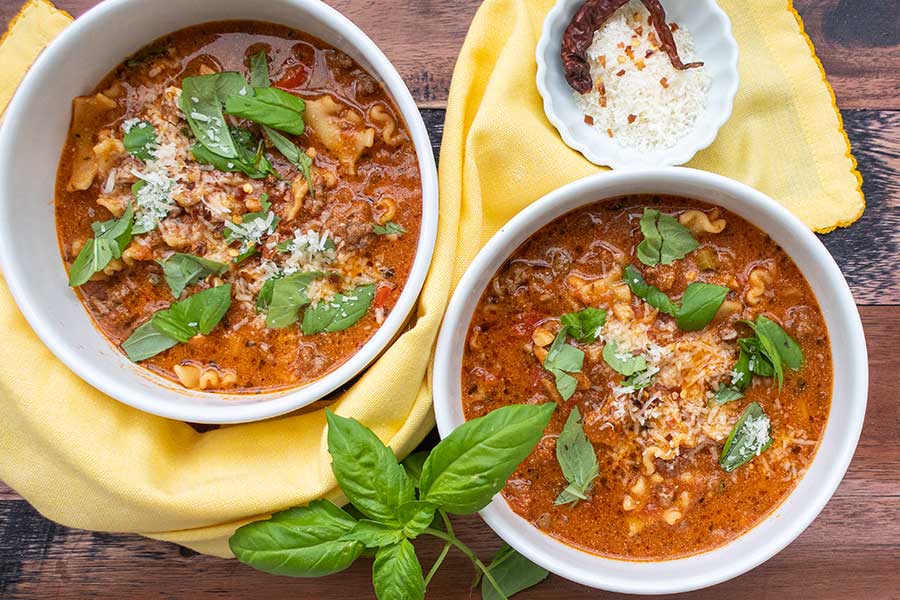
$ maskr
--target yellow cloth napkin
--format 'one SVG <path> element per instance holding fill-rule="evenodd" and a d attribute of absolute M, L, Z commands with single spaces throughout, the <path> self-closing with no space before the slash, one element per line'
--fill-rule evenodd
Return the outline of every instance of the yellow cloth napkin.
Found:
<path fill-rule="evenodd" d="M 74 527 L 112 531 L 129 531 L 176 542 L 209 554 L 228 555 L 226 540 L 235 527 L 272 511 L 336 493 L 325 448 L 322 410 L 200 433 L 183 424 L 146 415 L 99 394 L 68 371 L 38 342 L 0 281 L 0 324 L 7 335 L 0 349 L 0 476 L 48 517 Z M 516 212 L 550 190 L 599 169 L 565 146 L 545 117 L 535 85 L 534 53 L 542 22 L 553 0 L 487 0 L 478 11 L 461 53 L 452 82 L 441 157 L 441 216 L 435 259 L 420 302 L 417 322 L 334 406 L 341 414 L 353 416 L 370 426 L 401 455 L 409 451 L 432 425 L 430 388 L 425 376 L 428 358 L 450 290 L 483 242 Z M 782 0 L 719 0 L 731 18 L 741 51 L 741 84 L 732 118 L 713 145 L 690 164 L 742 180 L 777 198 L 818 231 L 849 224 L 864 210 L 858 175 L 827 83 L 791 6 Z M 46 11 L 32 20 L 22 16 L 10 38 L 37 40 L 18 51 L 26 65 L 42 44 L 31 30 L 47 31 L 58 16 Z M 5 42 L 0 48 L 0 64 L 11 64 Z M 6 79 L 0 93 L 9 93 Z"/>
<path fill-rule="evenodd" d="M 18 310 L 4 281 L 0 281 L 0 387 L 0 477 L 48 518 L 73 527 L 96 530 L 137 532 L 149 537 L 173 541 L 209 555 L 230 556 L 226 539 L 239 526 L 275 511 L 323 497 L 339 498 L 324 437 L 325 421 L 322 406 L 263 422 L 231 426 L 200 434 L 187 424 L 142 413 L 99 393 L 74 375 L 40 342 Z M 449 293 L 455 255 L 458 210 L 451 199 L 444 203 L 431 274 L 427 278 L 412 325 L 351 389 L 330 406 L 341 415 L 353 417 L 372 429 L 402 457 L 411 451 L 433 426 L 430 390 L 425 378 L 429 357 Z M 43 0 L 31 0 L 0 47 L 0 65 L 21 66 L 20 76 L 42 47 L 68 20 Z M 18 78 L 4 81 L 0 92 L 8 94 Z"/>

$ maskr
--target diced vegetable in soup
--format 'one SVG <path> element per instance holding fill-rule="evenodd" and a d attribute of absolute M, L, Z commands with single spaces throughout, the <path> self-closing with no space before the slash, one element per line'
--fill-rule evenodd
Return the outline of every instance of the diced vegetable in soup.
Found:
<path fill-rule="evenodd" d="M 61 251 L 69 268 L 70 282 L 100 330 L 132 360 L 191 389 L 254 392 L 297 386 L 320 378 L 344 363 L 372 336 L 396 304 L 410 272 L 418 240 L 422 210 L 420 178 L 415 150 L 399 112 L 381 85 L 347 55 L 310 36 L 281 26 L 247 21 L 199 25 L 159 39 L 119 65 L 90 94 L 74 99 L 72 123 L 56 181 L 56 218 Z"/>
<path fill-rule="evenodd" d="M 462 367 L 462 397 L 467 420 L 511 404 L 556 402 L 559 406 L 541 442 L 508 481 L 502 493 L 512 509 L 546 533 L 572 545 L 609 557 L 638 560 L 672 559 L 713 549 L 744 533 L 769 514 L 797 484 L 813 458 L 828 417 L 832 391 L 832 363 L 827 329 L 814 295 L 793 261 L 768 236 L 735 214 L 697 201 L 667 196 L 626 196 L 590 205 L 561 217 L 536 233 L 511 256 L 488 284 L 471 320 Z"/>

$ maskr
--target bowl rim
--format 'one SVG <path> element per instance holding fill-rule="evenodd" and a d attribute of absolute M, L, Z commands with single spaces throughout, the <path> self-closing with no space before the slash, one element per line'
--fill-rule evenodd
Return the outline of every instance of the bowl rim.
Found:
<path fill-rule="evenodd" d="M 436 165 L 429 135 L 419 110 L 408 88 L 394 66 L 375 43 L 355 23 L 332 7 L 317 0 L 280 0 L 301 9 L 316 20 L 339 33 L 345 49 L 351 48 L 369 62 L 362 67 L 379 80 L 403 117 L 416 151 L 421 181 L 422 217 L 416 252 L 410 272 L 397 303 L 385 321 L 359 350 L 337 368 L 320 378 L 299 387 L 259 393 L 223 394 L 184 390 L 138 364 L 127 377 L 128 384 L 106 376 L 110 358 L 81 355 L 79 349 L 57 339 L 56 326 L 45 322 L 32 305 L 28 273 L 22 272 L 10 257 L 20 252 L 3 233 L 10 223 L 0 223 L 0 270 L 19 309 L 33 330 L 49 350 L 75 374 L 101 392 L 125 404 L 154 415 L 192 423 L 230 424 L 256 421 L 278 416 L 312 404 L 338 389 L 371 365 L 394 341 L 415 309 L 432 261 L 437 235 L 439 203 Z M 67 61 L 69 47 L 100 24 L 134 7 L 155 0 L 105 0 L 92 8 L 66 28 L 45 48 L 26 74 L 8 105 L 0 132 L 0 179 L 12 180 L 10 169 L 16 136 L 25 120 L 29 98 L 40 92 L 38 82 L 51 64 Z M 160 393 L 142 392 L 129 384 L 139 378 L 151 380 Z M 5 212 L 15 199 L 0 187 L 0 213 Z M 208 403 L 176 402 L 162 395 L 164 389 L 188 400 L 200 398 Z M 61 148 L 51 148 L 54 181 Z M 123 353 L 97 329 L 97 333 L 118 355 Z M 264 14 L 254 20 L 274 23 Z M 189 22 L 172 31 L 199 23 Z M 60 269 L 65 267 L 60 255 Z M 237 398 L 239 402 L 225 402 Z"/>
<path fill-rule="evenodd" d="M 574 6 L 582 4 L 584 0 L 558 0 L 545 17 L 535 53 L 537 66 L 536 83 L 546 117 L 555 128 L 567 145 L 580 153 L 589 161 L 600 166 L 607 166 L 613 169 L 656 168 L 686 164 L 699 152 L 710 146 L 716 139 L 721 128 L 731 117 L 740 81 L 738 66 L 739 48 L 734 36 L 731 21 L 715 0 L 692 0 L 698 8 L 706 10 L 718 20 L 722 27 L 722 40 L 731 59 L 728 68 L 730 86 L 725 90 L 726 109 L 718 113 L 710 113 L 711 117 L 704 135 L 691 145 L 678 143 L 670 148 L 659 150 L 663 159 L 651 165 L 636 159 L 626 159 L 622 155 L 634 149 L 624 149 L 617 144 L 608 145 L 583 143 L 575 134 L 572 127 L 557 110 L 556 103 L 557 99 L 548 82 L 550 70 L 561 68 L 559 63 L 547 64 L 546 55 L 562 42 L 554 34 L 554 29 L 560 20 L 565 19 Z"/>
<path fill-rule="evenodd" d="M 609 558 L 578 549 L 541 532 L 514 512 L 499 493 L 480 513 L 485 522 L 512 547 L 537 564 L 569 580 L 598 589 L 633 594 L 666 594 L 693 591 L 726 581 L 753 569 L 785 548 L 809 526 L 834 494 L 853 458 L 865 417 L 868 388 L 868 363 L 865 338 L 859 313 L 849 287 L 834 259 L 815 235 L 784 207 L 764 194 L 744 184 L 713 173 L 681 167 L 663 167 L 639 171 L 617 171 L 594 174 L 557 188 L 525 208 L 493 235 L 475 257 L 457 285 L 446 312 L 436 346 L 433 379 L 435 417 L 440 436 L 444 438 L 463 422 L 459 405 L 460 373 L 454 367 L 463 351 L 457 335 L 462 326 L 467 331 L 474 306 L 498 265 L 535 232 L 562 215 L 599 200 L 629 193 L 659 193 L 646 188 L 676 182 L 695 186 L 709 191 L 720 190 L 752 210 L 763 211 L 785 227 L 825 270 L 823 285 L 831 292 L 837 318 L 825 322 L 831 335 L 838 323 L 850 333 L 849 342 L 852 363 L 842 365 L 852 394 L 840 400 L 849 405 L 850 418 L 841 424 L 834 444 L 840 460 L 827 467 L 825 483 L 814 490 L 800 510 L 802 518 L 780 522 L 778 534 L 757 545 L 739 558 L 715 569 L 690 576 L 681 574 L 677 580 L 664 580 L 645 570 L 625 575 L 612 571 L 611 565 L 651 565 L 634 569 L 646 569 L 658 565 L 682 565 L 687 561 L 721 552 L 777 516 L 778 510 L 787 504 L 802 483 L 803 479 L 766 516 L 745 532 L 721 546 L 691 556 L 659 561 L 631 561 Z M 562 553 L 566 551 L 589 557 L 593 567 L 589 570 L 570 564 Z M 615 186 L 635 188 L 633 192 L 606 192 Z M 825 449 L 821 442 L 809 469 Z M 823 439 L 834 420 L 830 413 Z M 537 548 L 537 543 L 554 549 Z M 691 196 L 687 193 L 671 192 L 676 195 Z"/>

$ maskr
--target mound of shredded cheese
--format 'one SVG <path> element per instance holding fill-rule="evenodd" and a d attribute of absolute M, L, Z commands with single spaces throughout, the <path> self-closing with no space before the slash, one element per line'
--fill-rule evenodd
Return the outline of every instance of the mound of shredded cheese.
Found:
<path fill-rule="evenodd" d="M 585 122 L 592 125 L 605 135 L 613 138 L 621 145 L 647 151 L 672 147 L 692 129 L 699 116 L 705 110 L 710 78 L 704 66 L 682 71 L 676 70 L 659 44 L 655 30 L 648 22 L 648 11 L 638 2 L 634 0 L 615 13 L 594 35 L 593 41 L 587 53 L 595 86 L 588 94 L 575 94 L 575 102 L 585 115 Z M 693 38 L 687 30 L 674 25 L 673 32 L 680 56 L 685 63 L 695 60 Z"/>

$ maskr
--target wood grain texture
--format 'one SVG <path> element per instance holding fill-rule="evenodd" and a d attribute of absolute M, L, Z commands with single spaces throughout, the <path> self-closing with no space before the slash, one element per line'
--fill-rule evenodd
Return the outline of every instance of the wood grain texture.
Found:
<path fill-rule="evenodd" d="M 795 7 L 804 19 L 807 31 L 813 40 L 842 108 L 900 109 L 900 96 L 895 92 L 900 86 L 900 2 L 896 0 L 794 0 Z M 378 44 L 400 72 L 420 106 L 438 108 L 445 106 L 453 67 L 471 20 L 481 0 L 391 0 L 387 10 L 384 3 L 373 0 L 325 0 L 354 21 Z M 95 4 L 98 0 L 56 0 L 55 5 L 77 17 Z M 0 24 L 4 25 L 17 11 L 24 0 L 0 0 Z"/>
<path fill-rule="evenodd" d="M 892 352 L 900 329 L 900 307 L 863 307 L 862 313 L 871 360 L 871 387 L 868 412 L 859 448 L 839 491 L 811 527 L 779 555 L 748 574 L 705 591 L 677 597 L 682 599 L 779 600 L 802 592 L 804 598 L 843 600 L 858 598 L 896 600 L 900 597 L 900 472 L 900 407 L 896 392 L 900 378 L 900 353 Z M 89 532 L 65 528 L 41 517 L 24 500 L 0 500 L 0 597 L 5 598 L 186 598 L 371 598 L 369 561 L 362 560 L 345 573 L 314 581 L 268 576 L 236 563 L 198 555 L 177 546 L 133 536 Z M 453 553 L 430 587 L 429 600 L 467 598 L 473 569 L 461 555 Z M 475 516 L 455 519 L 459 536 L 483 557 L 490 557 L 500 540 Z M 575 599 L 597 597 L 597 593 L 553 576 L 550 580 L 516 599 Z M 423 564 L 430 564 L 440 547 L 429 539 L 415 543 Z"/>

